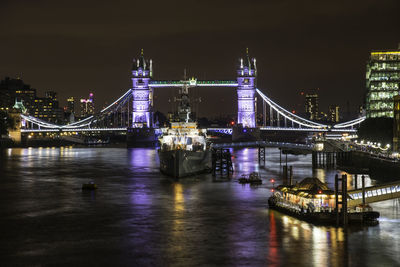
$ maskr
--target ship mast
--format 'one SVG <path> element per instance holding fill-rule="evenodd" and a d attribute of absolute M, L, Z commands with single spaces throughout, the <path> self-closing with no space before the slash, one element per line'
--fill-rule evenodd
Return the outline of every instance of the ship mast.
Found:
<path fill-rule="evenodd" d="M 179 102 L 178 111 L 178 115 L 179 121 L 183 121 L 187 123 L 191 121 L 190 116 L 191 111 L 189 94 L 189 90 L 190 84 L 186 77 L 186 68 L 184 71 L 184 76 L 183 85 L 180 89 L 179 92 L 180 98 L 178 99 L 180 103 Z"/>

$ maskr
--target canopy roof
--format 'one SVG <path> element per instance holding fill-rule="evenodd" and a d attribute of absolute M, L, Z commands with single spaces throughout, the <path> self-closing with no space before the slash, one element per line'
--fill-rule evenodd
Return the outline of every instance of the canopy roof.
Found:
<path fill-rule="evenodd" d="M 330 195 L 334 194 L 334 191 L 330 189 L 329 188 L 325 183 L 321 182 L 318 178 L 311 177 L 303 179 L 300 183 L 298 183 L 290 186 L 286 185 L 282 185 L 278 186 L 278 190 L 303 197 L 312 198 L 316 195 Z"/>

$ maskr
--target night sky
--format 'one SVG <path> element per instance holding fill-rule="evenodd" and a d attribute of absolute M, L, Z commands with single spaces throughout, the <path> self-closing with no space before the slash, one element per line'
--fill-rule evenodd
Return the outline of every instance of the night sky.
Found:
<path fill-rule="evenodd" d="M 352 111 L 363 103 L 365 91 L 365 66 L 371 49 L 396 49 L 400 40 L 400 0 L 309 1 L 287 0 L 257 0 L 139 1 L 43 1 L 37 0 L 13 1 L 1 0 L 0 5 L 1 11 L 0 60 L 0 78 L 22 75 L 22 79 L 43 94 L 47 90 L 57 90 L 62 104 L 67 96 L 83 97 L 94 91 L 97 108 L 123 94 L 130 86 L 130 71 L 133 59 L 143 47 L 146 57 L 153 59 L 154 79 L 182 79 L 184 67 L 190 75 L 202 79 L 235 79 L 238 60 L 248 46 L 252 58 L 256 56 L 258 67 L 258 87 L 274 100 L 288 109 L 303 110 L 303 100 L 299 92 L 319 88 L 321 110 L 326 110 L 328 105 L 336 103 L 343 107 L 349 100 Z M 233 88 L 199 88 L 193 91 L 204 99 L 199 109 L 200 115 L 213 116 L 234 113 L 236 109 L 236 94 Z M 165 112 L 171 109 L 167 100 L 172 96 L 171 89 L 156 89 L 155 109 Z"/>

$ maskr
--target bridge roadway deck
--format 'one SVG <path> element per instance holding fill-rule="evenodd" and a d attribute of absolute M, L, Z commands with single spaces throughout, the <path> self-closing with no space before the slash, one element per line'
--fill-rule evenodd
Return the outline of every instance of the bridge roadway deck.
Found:
<path fill-rule="evenodd" d="M 46 127 L 44 126 L 38 129 L 21 129 L 22 134 L 23 133 L 48 132 L 89 132 L 94 131 L 92 132 L 99 131 L 126 131 L 127 127 L 101 128 L 79 127 L 72 127 L 65 125 L 65 126 L 50 127 L 50 126 Z M 325 132 L 344 133 L 348 133 L 355 132 L 355 129 L 336 129 L 312 128 L 298 128 L 286 127 L 288 128 L 282 127 L 260 127 L 260 131 L 284 131 L 307 132 Z M 208 131 L 218 132 L 230 135 L 232 134 L 232 128 L 207 128 Z"/>
<path fill-rule="evenodd" d="M 388 183 L 384 184 L 365 188 L 365 199 L 366 203 L 371 203 L 383 201 L 393 199 L 400 198 L 400 181 L 396 181 L 398 182 Z M 348 194 L 350 198 L 348 201 L 348 207 L 354 207 L 362 203 L 362 189 L 355 189 L 350 191 L 349 189 Z"/>

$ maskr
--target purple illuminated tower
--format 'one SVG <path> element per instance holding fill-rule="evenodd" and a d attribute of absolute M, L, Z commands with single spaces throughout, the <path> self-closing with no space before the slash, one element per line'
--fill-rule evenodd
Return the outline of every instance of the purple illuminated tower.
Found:
<path fill-rule="evenodd" d="M 152 103 L 152 91 L 149 86 L 149 82 L 152 76 L 152 60 L 144 60 L 143 49 L 142 48 L 140 57 L 138 59 L 134 59 L 133 63 L 132 74 L 132 89 L 133 101 L 132 105 L 133 109 L 132 120 L 132 128 L 150 128 L 153 126 L 152 119 L 152 113 L 151 109 Z"/>
<path fill-rule="evenodd" d="M 252 128 L 256 127 L 256 120 L 255 109 L 256 105 L 255 101 L 256 77 L 257 73 L 256 64 L 256 58 L 250 59 L 247 48 L 245 58 L 240 58 L 240 64 L 239 68 L 237 72 L 238 76 L 237 78 L 238 84 L 237 92 L 238 100 L 238 124 L 242 124 L 243 127 L 247 127 Z"/>

